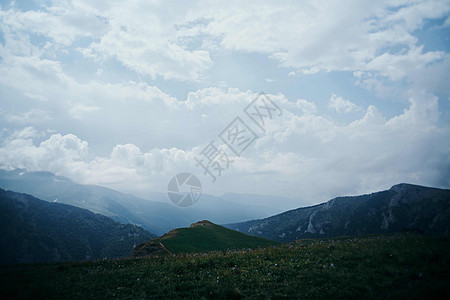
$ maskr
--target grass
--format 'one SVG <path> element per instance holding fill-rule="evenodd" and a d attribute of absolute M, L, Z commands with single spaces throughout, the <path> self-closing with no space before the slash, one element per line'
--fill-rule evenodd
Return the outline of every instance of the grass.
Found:
<path fill-rule="evenodd" d="M 161 243 L 171 252 L 176 254 L 183 253 L 205 252 L 206 251 L 222 250 L 265 247 L 269 246 L 280 245 L 281 243 L 270 240 L 241 233 L 215 224 L 207 221 L 201 221 L 206 223 L 206 226 L 198 225 L 200 222 L 194 225 L 194 227 L 174 229 L 165 236 L 152 240 L 156 243 Z"/>
<path fill-rule="evenodd" d="M 397 299 L 450 298 L 450 239 L 446 237 L 434 237 L 411 234 L 315 240 L 304 240 L 293 243 L 252 250 L 236 250 L 181 254 L 137 259 L 105 260 L 89 262 L 10 266 L 2 267 L 0 273 L 0 296 L 4 299 L 16 298 L 41 299 L 93 299 L 104 298 L 137 299 L 157 298 L 164 299 L 182 298 L 195 299 L 240 298 L 269 299 L 295 298 L 372 299 Z"/>

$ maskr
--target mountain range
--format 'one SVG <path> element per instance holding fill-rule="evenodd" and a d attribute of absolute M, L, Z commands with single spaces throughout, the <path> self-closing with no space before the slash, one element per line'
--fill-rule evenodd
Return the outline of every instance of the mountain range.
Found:
<path fill-rule="evenodd" d="M 155 236 L 138 226 L 118 223 L 107 217 L 93 213 L 87 210 L 60 203 L 52 203 L 38 199 L 30 195 L 0 189 L 0 264 L 32 263 L 87 260 L 103 258 L 116 258 L 129 256 L 136 245 L 149 240 Z"/>
<path fill-rule="evenodd" d="M 284 242 L 305 238 L 326 238 L 330 237 L 377 234 L 406 231 L 413 231 L 428 234 L 438 233 L 443 234 L 450 234 L 450 190 L 426 187 L 409 184 L 398 184 L 388 190 L 360 196 L 337 197 L 325 203 L 308 207 L 304 207 L 292 210 L 263 219 L 224 225 L 228 228 L 256 236 Z"/>
<path fill-rule="evenodd" d="M 428 234 L 450 234 L 450 190 L 407 184 L 398 184 L 387 190 L 366 195 L 338 197 L 322 204 L 294 209 L 264 218 L 260 216 L 269 215 L 273 208 L 257 206 L 258 199 L 265 203 L 280 201 L 284 205 L 289 205 L 289 199 L 257 195 L 225 194 L 223 198 L 206 195 L 193 207 L 180 208 L 168 203 L 148 200 L 99 186 L 77 184 L 69 179 L 47 172 L 27 172 L 23 170 L 0 170 L 0 187 L 32 194 L 26 195 L 0 189 L 1 264 L 10 263 L 81 260 L 109 257 L 121 257 L 129 255 L 135 245 L 141 243 L 133 252 L 135 256 L 166 252 L 175 253 L 216 250 L 257 245 L 266 245 L 269 241 L 288 242 L 305 238 L 324 238 L 412 231 Z M 153 198 L 165 198 L 166 194 L 152 193 Z M 186 229 L 187 225 L 205 218 L 212 220 L 195 223 Z M 247 198 L 251 204 L 242 204 Z M 213 223 L 228 224 L 223 227 Z M 254 220 L 241 222 L 232 222 L 250 219 Z"/>
<path fill-rule="evenodd" d="M 109 217 L 116 221 L 127 224 L 136 224 L 157 235 L 161 235 L 174 228 L 185 227 L 198 220 L 207 219 L 219 224 L 232 223 L 266 217 L 282 212 L 281 205 L 277 209 L 276 201 L 281 201 L 285 206 L 289 206 L 289 199 L 280 197 L 273 197 L 272 207 L 258 204 L 263 202 L 269 203 L 267 196 L 251 195 L 252 204 L 246 204 L 242 200 L 246 195 L 231 194 L 220 197 L 204 194 L 194 206 L 183 208 L 179 208 L 168 201 L 167 194 L 154 192 L 148 195 L 149 199 L 140 198 L 130 194 L 126 194 L 107 188 L 99 186 L 78 184 L 67 178 L 48 172 L 28 172 L 22 169 L 8 170 L 0 169 L 0 187 L 6 189 L 30 194 L 45 201 L 63 203 L 86 209 Z M 237 199 L 232 202 L 228 199 Z"/>

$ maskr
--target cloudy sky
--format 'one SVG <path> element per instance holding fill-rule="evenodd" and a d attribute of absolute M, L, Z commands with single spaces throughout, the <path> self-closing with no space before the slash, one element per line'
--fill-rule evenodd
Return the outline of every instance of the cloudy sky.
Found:
<path fill-rule="evenodd" d="M 2 168 L 25 168 L 31 171 L 46 170 L 71 178 L 77 182 L 102 185 L 145 197 L 149 191 L 165 192 L 170 178 L 181 172 L 191 172 L 199 177 L 206 193 L 218 195 L 228 192 L 281 195 L 315 204 L 336 196 L 374 192 L 402 182 L 450 188 L 450 1 L 282 1 L 231 1 L 215 2 L 199 1 L 99 1 L 89 0 L 65 1 L 2 1 L 0 5 L 0 161 Z M 219 136 L 237 116 L 259 137 L 238 156 L 229 150 Z M 244 112 L 244 108 L 262 91 L 282 110 L 259 131 Z M 214 181 L 196 162 L 212 141 L 231 162 Z"/>

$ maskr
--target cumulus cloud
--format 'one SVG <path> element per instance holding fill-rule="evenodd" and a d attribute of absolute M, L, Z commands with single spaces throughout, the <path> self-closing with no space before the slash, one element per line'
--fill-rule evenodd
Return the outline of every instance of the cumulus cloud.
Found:
<path fill-rule="evenodd" d="M 408 92 L 410 105 L 407 109 L 404 110 L 404 113 L 389 120 L 388 125 L 393 127 L 408 128 L 418 130 L 428 130 L 436 127 L 440 114 L 438 106 L 438 98 L 431 94 L 427 93 L 423 90 L 412 89 Z"/>
<path fill-rule="evenodd" d="M 38 143 L 34 142 L 38 138 L 43 136 L 31 127 L 27 127 L 14 133 L 3 141 L 0 150 L 0 165 L 16 168 L 24 168 L 30 171 L 37 171 L 46 170 L 69 177 L 81 183 L 98 184 L 128 190 L 130 185 L 145 186 L 145 191 L 157 190 L 160 186 L 168 184 L 164 180 L 178 170 L 187 170 L 192 169 L 192 152 L 187 152 L 176 148 L 166 149 L 160 149 L 156 148 L 144 153 L 134 144 L 117 145 L 113 148 L 109 156 L 101 157 L 92 157 L 89 152 L 88 142 L 72 134 L 63 135 L 58 133 L 52 135 Z"/>
<path fill-rule="evenodd" d="M 381 54 L 366 64 L 366 69 L 374 71 L 378 71 L 381 75 L 389 77 L 394 80 L 398 80 L 403 78 L 409 73 L 423 68 L 426 65 L 432 62 L 437 61 L 442 59 L 444 54 L 442 51 L 433 51 L 422 53 L 423 49 L 423 46 L 419 47 L 413 47 L 408 53 L 395 55 L 388 53 Z"/>
<path fill-rule="evenodd" d="M 307 114 L 314 114 L 317 112 L 317 108 L 315 104 L 312 102 L 308 101 L 304 99 L 298 99 L 295 104 L 296 104 L 296 106 L 302 113 Z"/>
<path fill-rule="evenodd" d="M 48 37 L 58 44 L 66 46 L 71 44 L 78 38 L 89 37 L 96 38 L 106 31 L 108 25 L 95 15 L 88 11 L 83 9 L 75 3 L 65 5 L 53 5 L 43 10 L 31 10 L 25 11 L 17 10 L 13 7 L 8 10 L 3 12 L 2 16 L 3 26 L 8 26 L 16 30 L 24 30 L 43 35 Z"/>
<path fill-rule="evenodd" d="M 151 190 L 163 191 L 169 178 L 178 172 L 189 171 L 199 174 L 209 191 L 220 194 L 226 191 L 280 194 L 317 202 L 337 195 L 378 190 L 402 181 L 448 187 L 450 140 L 445 108 L 441 100 L 449 98 L 449 86 L 445 80 L 449 75 L 450 57 L 446 50 L 435 49 L 417 38 L 428 20 L 443 20 L 443 26 L 448 26 L 449 1 L 339 1 L 331 3 L 303 2 L 273 2 L 181 3 L 136 1 L 130 2 L 58 1 L 29 10 L 20 9 L 13 4 L 0 9 L 0 87 L 2 91 L 0 164 L 32 170 L 49 170 L 85 183 L 101 184 L 142 195 Z M 282 108 L 283 115 L 267 123 L 266 132 L 258 132 L 260 138 L 240 157 L 232 157 L 235 161 L 217 184 L 210 184 L 192 159 L 237 116 L 245 117 L 243 110 L 254 98 L 262 83 L 270 82 L 270 98 Z M 351 89 L 352 102 L 335 94 L 325 104 L 317 99 L 325 99 L 321 90 L 303 94 L 296 86 L 326 86 L 320 80 L 336 72 L 344 78 L 351 73 L 357 85 L 335 88 L 334 82 L 330 84 L 338 95 Z M 228 62 L 245 65 L 242 69 L 255 67 L 255 82 L 242 82 L 238 89 L 220 75 L 228 72 Z M 322 112 L 327 106 L 343 114 L 358 112 L 357 120 L 340 124 Z M 208 81 L 212 73 L 219 74 L 212 83 Z M 258 74 L 260 66 L 269 69 Z M 371 97 L 360 92 L 361 86 Z M 375 90 L 381 98 L 371 95 Z M 387 108 L 392 102 L 396 108 Z M 240 79 L 238 71 L 233 76 Z"/>
<path fill-rule="evenodd" d="M 79 161 L 86 157 L 88 149 L 87 142 L 81 140 L 73 134 L 64 135 L 58 134 L 53 135 L 45 141 L 43 141 L 37 146 L 33 143 L 33 139 L 37 136 L 35 132 L 32 128 L 25 128 L 25 129 L 14 133 L 11 138 L 6 139 L 3 143 L 1 151 L 2 160 L 2 164 L 10 165 L 19 168 L 28 168 L 34 170 L 53 170 L 58 169 L 69 170 L 75 164 L 79 163 Z"/>
<path fill-rule="evenodd" d="M 210 54 L 220 48 L 265 54 L 277 60 L 284 66 L 294 68 L 309 74 L 321 71 L 360 70 L 380 72 L 384 76 L 398 79 L 407 74 L 412 65 L 408 61 L 415 60 L 425 63 L 441 58 L 440 52 L 423 52 L 413 34 L 416 29 L 421 27 L 426 19 L 439 19 L 449 14 L 450 6 L 447 1 L 437 1 L 416 2 L 400 1 L 393 3 L 386 1 L 339 1 L 331 3 L 287 2 L 282 4 L 270 2 L 246 3 L 210 3 L 206 5 L 200 2 L 180 4 L 138 1 L 131 3 L 117 2 L 100 5 L 91 1 L 57 2 L 46 8 L 34 11 L 22 11 L 12 8 L 2 13 L 3 25 L 14 31 L 30 31 L 47 37 L 62 47 L 72 46 L 77 39 L 88 38 L 93 42 L 77 48 L 84 56 L 96 60 L 116 59 L 129 69 L 141 74 L 168 79 L 191 80 L 201 80 L 206 71 L 214 65 Z M 386 50 L 393 46 L 403 49 L 398 53 L 391 53 Z M 40 51 L 55 51 L 44 47 Z"/>
<path fill-rule="evenodd" d="M 194 158 L 209 141 L 205 139 L 204 144 L 185 150 L 174 148 L 154 148 L 144 152 L 134 144 L 119 144 L 113 147 L 109 155 L 92 157 L 87 142 L 72 134 L 53 134 L 39 143 L 34 142 L 39 135 L 32 127 L 14 133 L 4 140 L 0 149 L 1 164 L 33 170 L 49 170 L 85 183 L 96 183 L 128 191 L 132 183 L 136 191 L 143 195 L 152 190 L 164 191 L 168 179 L 178 172 L 189 171 L 198 175 L 211 193 L 220 193 L 228 189 L 239 192 L 255 192 L 300 197 L 311 202 L 322 201 L 342 193 L 356 193 L 387 188 L 394 183 L 405 182 L 449 185 L 444 179 L 446 175 L 442 164 L 450 163 L 445 158 L 450 148 L 450 131 L 437 128 L 439 112 L 435 96 L 420 91 L 410 90 L 410 106 L 402 113 L 387 120 L 372 104 L 363 117 L 346 125 L 338 124 L 318 115 L 302 113 L 294 106 L 280 104 L 284 110 L 282 117 L 274 121 L 266 135 L 262 137 L 240 157 L 231 154 L 233 162 L 216 184 L 211 184 L 209 176 L 203 176 L 203 170 L 195 165 Z M 231 100 L 237 91 L 230 90 Z M 202 103 L 209 105 L 207 96 Z M 300 105 L 309 103 L 305 100 L 301 100 Z M 322 186 L 328 187 L 320 193 Z M 226 97 L 227 93 L 222 92 L 222 96 Z"/>
<path fill-rule="evenodd" d="M 209 52 L 203 49 L 196 49 L 189 46 L 189 42 L 192 36 L 198 34 L 197 26 L 202 26 L 201 20 L 197 21 L 186 16 L 183 8 L 171 4 L 163 5 L 157 2 L 142 2 L 129 3 L 112 3 L 106 11 L 96 10 L 89 1 L 82 4 L 100 14 L 107 20 L 109 27 L 106 33 L 97 41 L 92 43 L 88 46 L 79 48 L 80 52 L 85 56 L 94 59 L 103 59 L 115 58 L 128 68 L 142 75 L 149 75 L 154 78 L 160 76 L 166 79 L 193 80 L 200 80 L 202 75 L 212 64 Z"/>
<path fill-rule="evenodd" d="M 348 113 L 361 111 L 361 108 L 348 100 L 344 99 L 341 97 L 334 94 L 332 94 L 328 103 L 328 107 L 333 109 L 337 111 L 339 113 Z"/>
<path fill-rule="evenodd" d="M 285 66 L 297 68 L 306 73 L 315 73 L 321 70 L 329 71 L 338 70 L 363 70 L 382 71 L 378 64 L 388 68 L 393 59 L 397 61 L 396 69 L 386 75 L 398 78 L 412 66 L 400 63 L 411 58 L 426 62 L 440 58 L 438 53 L 423 53 L 421 48 L 415 46 L 417 39 L 411 34 L 428 18 L 440 18 L 450 12 L 450 7 L 446 1 L 419 2 L 409 3 L 405 8 L 406 0 L 395 3 L 383 2 L 339 1 L 333 3 L 313 4 L 304 2 L 295 6 L 291 3 L 275 4 L 268 2 L 247 5 L 241 10 L 231 5 L 210 13 L 212 21 L 208 24 L 207 32 L 215 36 L 221 36 L 220 44 L 228 48 L 247 51 L 268 53 Z M 395 46 L 408 50 L 407 54 L 389 55 L 385 48 Z"/>

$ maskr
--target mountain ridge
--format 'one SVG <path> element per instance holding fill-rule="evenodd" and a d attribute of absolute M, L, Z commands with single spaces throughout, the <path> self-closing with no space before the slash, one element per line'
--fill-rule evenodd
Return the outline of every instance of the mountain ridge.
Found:
<path fill-rule="evenodd" d="M 107 217 L 87 210 L 65 204 L 44 201 L 27 194 L 0 189 L 0 264 L 33 263 L 88 260 L 92 259 L 125 257 L 130 254 L 134 246 L 154 236 L 146 230 L 134 225 L 118 223 Z"/>
<path fill-rule="evenodd" d="M 28 172 L 22 169 L 8 170 L 0 169 L 0 187 L 7 189 L 30 194 L 44 200 L 51 202 L 55 201 L 86 209 L 109 217 L 119 222 L 139 225 L 153 233 L 160 235 L 174 228 L 187 226 L 193 222 L 207 218 L 216 223 L 229 223 L 269 216 L 281 211 L 272 208 L 233 202 L 219 197 L 203 194 L 201 200 L 191 207 L 183 208 L 177 207 L 168 201 L 167 194 L 153 192 L 152 197 L 166 199 L 166 202 L 148 200 L 100 186 L 79 184 L 66 177 L 58 176 L 50 172 Z"/>
<path fill-rule="evenodd" d="M 409 230 L 430 233 L 436 232 L 446 234 L 450 233 L 450 194 L 450 190 L 427 187 L 405 183 L 400 183 L 387 190 L 364 195 L 336 197 L 326 202 L 311 206 L 294 209 L 267 218 L 238 223 L 224 225 L 225 227 L 250 234 L 284 242 L 291 241 L 301 238 L 328 237 L 343 235 L 359 235 L 377 233 L 385 233 Z"/>

